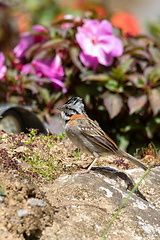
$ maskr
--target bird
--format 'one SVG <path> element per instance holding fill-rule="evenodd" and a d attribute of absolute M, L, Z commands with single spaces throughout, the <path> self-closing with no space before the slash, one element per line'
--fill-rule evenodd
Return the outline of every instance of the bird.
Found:
<path fill-rule="evenodd" d="M 120 149 L 116 144 L 102 129 L 96 121 L 89 118 L 85 110 L 84 105 L 82 98 L 78 97 L 73 97 L 68 100 L 65 104 L 57 109 L 60 110 L 61 116 L 64 121 L 64 126 L 66 134 L 71 141 L 81 150 L 84 152 L 91 154 L 95 157 L 87 169 L 79 173 L 89 173 L 92 167 L 100 156 L 113 155 L 117 156 L 121 158 L 125 158 L 129 160 L 146 171 L 147 170 L 147 166 L 137 159 L 128 153 Z"/>

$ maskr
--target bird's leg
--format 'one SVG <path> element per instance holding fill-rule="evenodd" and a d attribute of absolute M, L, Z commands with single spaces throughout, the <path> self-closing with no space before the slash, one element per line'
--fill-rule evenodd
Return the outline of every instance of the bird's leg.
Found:
<path fill-rule="evenodd" d="M 94 164 L 97 160 L 98 159 L 97 156 L 89 166 L 86 171 L 90 172 L 91 169 Z"/>
<path fill-rule="evenodd" d="M 98 157 L 96 157 L 89 166 L 86 170 L 83 170 L 79 172 L 74 172 L 74 174 L 80 174 L 89 173 L 92 167 L 96 161 L 97 161 Z"/>

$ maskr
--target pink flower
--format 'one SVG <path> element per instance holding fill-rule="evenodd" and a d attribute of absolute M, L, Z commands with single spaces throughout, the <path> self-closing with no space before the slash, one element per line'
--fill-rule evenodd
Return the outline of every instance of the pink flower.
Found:
<path fill-rule="evenodd" d="M 29 74 L 36 74 L 36 72 L 33 66 L 31 65 L 33 64 L 28 63 L 23 65 L 20 73 L 23 74 L 27 75 L 27 74 L 31 73 Z"/>
<path fill-rule="evenodd" d="M 82 27 L 77 27 L 78 31 L 76 35 L 76 39 L 78 43 L 82 50 L 81 55 L 80 53 L 80 58 L 83 64 L 88 67 L 92 67 L 95 71 L 99 63 L 103 65 L 108 66 L 112 65 L 115 56 L 116 57 L 121 56 L 123 52 L 123 47 L 122 42 L 119 38 L 115 37 L 112 33 L 112 27 L 111 23 L 106 20 L 102 20 L 100 23 L 98 20 L 85 20 L 85 22 Z"/>
<path fill-rule="evenodd" d="M 32 32 L 26 32 L 22 34 L 21 35 L 20 41 L 18 45 L 15 47 L 13 51 L 17 58 L 24 58 L 26 55 L 26 51 L 34 44 L 38 42 L 45 42 L 47 39 L 42 35 L 39 34 L 42 33 L 46 33 L 46 29 L 42 26 L 40 25 L 36 25 L 31 29 L 34 31 L 34 35 Z"/>
<path fill-rule="evenodd" d="M 6 72 L 7 68 L 7 67 L 3 65 L 5 58 L 3 53 L 1 51 L 0 54 L 0 78 L 1 80 L 4 76 Z"/>
<path fill-rule="evenodd" d="M 50 58 L 48 58 L 42 61 L 43 60 L 34 60 L 33 59 L 32 64 L 36 71 L 38 77 L 44 77 L 49 78 L 52 82 L 56 90 L 60 89 L 58 88 L 64 86 L 64 83 L 62 82 L 64 77 L 64 73 L 60 56 L 57 54 L 53 60 Z"/>

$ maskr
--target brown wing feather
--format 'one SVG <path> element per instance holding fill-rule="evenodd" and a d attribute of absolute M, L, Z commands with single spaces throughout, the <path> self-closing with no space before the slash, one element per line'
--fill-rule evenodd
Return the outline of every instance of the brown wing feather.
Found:
<path fill-rule="evenodd" d="M 114 142 L 110 137 L 106 135 L 104 131 L 98 126 L 97 122 L 94 121 L 88 118 L 77 119 L 78 126 L 81 131 L 82 134 L 91 141 L 95 143 L 103 148 L 104 148 L 104 152 L 109 152 L 115 154 L 118 149 L 117 145 Z"/>

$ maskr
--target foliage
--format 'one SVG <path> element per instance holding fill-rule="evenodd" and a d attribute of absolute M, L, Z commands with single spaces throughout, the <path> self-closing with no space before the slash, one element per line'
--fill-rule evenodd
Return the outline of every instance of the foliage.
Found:
<path fill-rule="evenodd" d="M 46 26 L 56 19 L 61 19 L 64 15 L 69 14 L 72 12 L 76 16 L 82 15 L 84 11 L 88 11 L 88 9 L 92 9 L 97 12 L 98 19 L 101 19 L 106 17 L 108 12 L 109 11 L 104 8 L 107 6 L 107 3 L 104 3 L 103 0 L 82 0 L 84 1 L 79 0 L 73 1 L 75 0 L 68 0 L 70 1 L 62 0 L 40 0 L 42 1 L 36 0 L 25 0 L 23 1 L 24 2 L 20 1 L 19 2 L 15 8 L 15 10 L 20 11 L 24 13 L 28 12 L 30 16 L 30 20 L 32 24 L 41 24 Z"/>
<path fill-rule="evenodd" d="M 75 150 L 77 151 L 73 151 L 73 155 L 75 159 L 76 157 L 78 159 L 81 155 L 81 154 L 79 149 Z"/>
<path fill-rule="evenodd" d="M 7 138 L 13 144 L 11 149 L 3 148 L 0 151 L 0 162 L 4 168 L 18 170 L 18 173 L 21 173 L 23 176 L 37 178 L 39 177 L 48 180 L 46 181 L 51 181 L 60 175 L 63 168 L 61 161 L 54 153 L 53 149 L 54 145 L 58 142 L 62 140 L 62 137 L 54 136 L 52 135 L 48 136 L 40 135 L 36 135 L 37 131 L 31 128 L 29 134 L 24 134 L 23 132 L 17 135 L 11 134 L 10 136 L 8 133 Z M 5 194 L 2 183 L 0 181 L 0 196 Z M 4 139 L 3 135 L 1 139 L 2 140 Z M 20 201 L 20 198 L 15 200 Z"/>
<path fill-rule="evenodd" d="M 6 58 L 6 62 L 7 70 L 4 77 L 0 81 L 0 102 L 12 102 L 26 105 L 30 105 L 35 112 L 39 112 L 47 120 L 49 114 L 53 114 L 55 105 L 61 100 L 74 96 L 79 96 L 83 98 L 90 117 L 97 120 L 102 127 L 116 142 L 122 149 L 128 149 L 131 153 L 135 152 L 135 149 L 148 144 L 152 140 L 156 146 L 160 146 L 160 64 L 160 43 L 156 38 L 142 35 L 136 36 L 128 36 L 122 39 L 123 33 L 117 29 L 114 29 L 114 34 L 122 40 L 124 49 L 122 56 L 115 58 L 111 66 L 107 66 L 99 64 L 94 70 L 90 67 L 84 66 L 79 57 L 82 51 L 76 39 L 77 28 L 83 26 L 85 20 L 88 15 L 83 18 L 74 18 L 71 16 L 56 23 L 49 27 L 33 28 L 30 32 L 20 37 L 30 36 L 32 40 L 31 44 L 28 44 L 23 55 L 18 57 L 15 49 Z"/>

